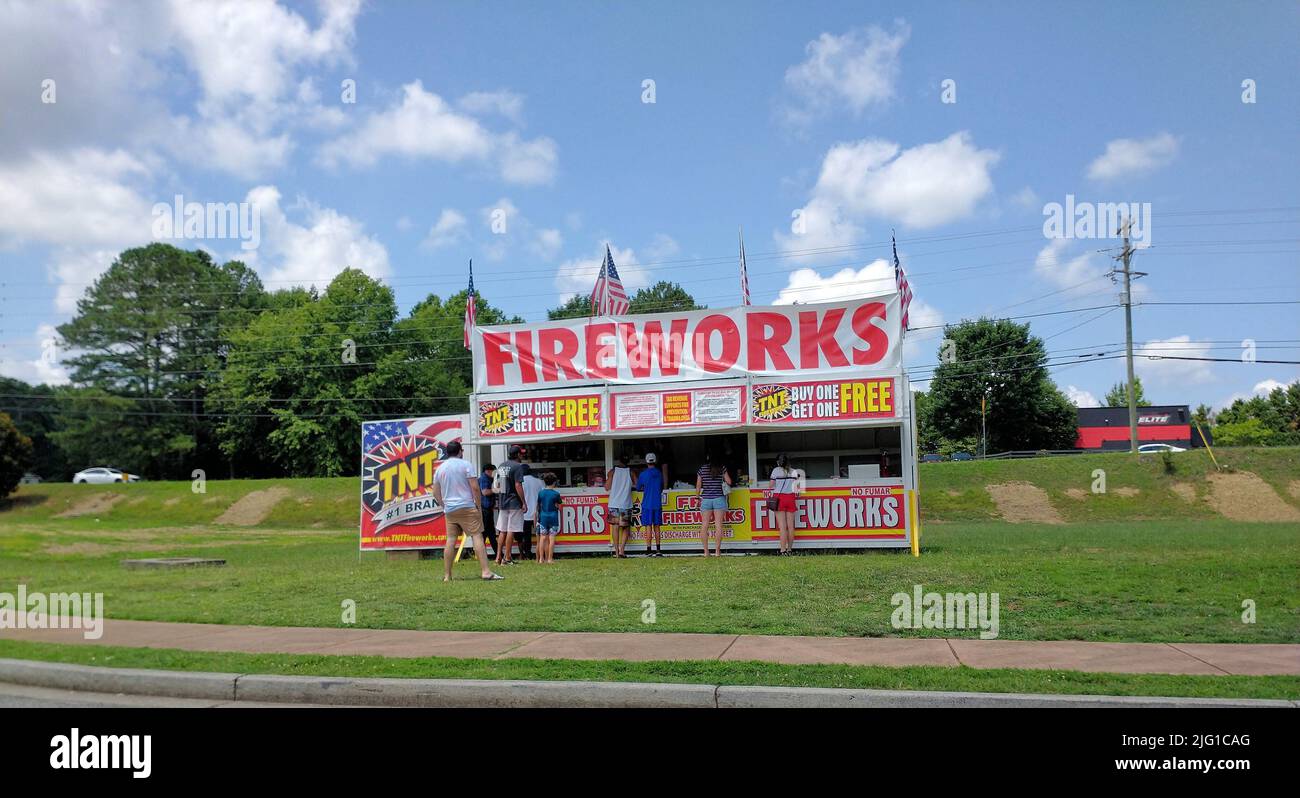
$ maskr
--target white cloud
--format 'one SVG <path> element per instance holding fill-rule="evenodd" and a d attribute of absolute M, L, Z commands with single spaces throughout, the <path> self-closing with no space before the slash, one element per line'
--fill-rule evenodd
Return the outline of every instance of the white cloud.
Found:
<path fill-rule="evenodd" d="M 389 156 L 431 160 L 451 164 L 473 162 L 495 165 L 506 182 L 529 185 L 548 182 L 554 177 L 558 161 L 557 146 L 553 140 L 543 137 L 526 141 L 513 131 L 502 134 L 491 132 L 475 118 L 456 110 L 438 95 L 426 90 L 419 80 L 404 85 L 401 103 L 371 115 L 358 129 L 324 144 L 319 153 L 320 162 L 331 167 L 344 163 L 357 167 L 368 167 Z"/>
<path fill-rule="evenodd" d="M 588 295 L 592 292 L 603 261 L 607 242 L 601 240 L 594 256 L 572 259 L 559 264 L 554 282 L 561 303 L 566 302 L 574 295 Z M 630 298 L 637 290 L 649 286 L 649 274 L 639 263 L 633 249 L 621 249 L 610 244 L 610 249 L 615 265 L 625 290 Z"/>
<path fill-rule="evenodd" d="M 46 349 L 50 343 L 58 340 L 57 330 L 51 324 L 40 324 L 34 337 L 35 346 L 21 348 L 36 352 L 37 356 L 31 359 L 18 359 L 6 358 L 0 359 L 0 375 L 17 379 L 33 384 L 62 385 L 70 381 L 67 370 L 60 364 L 61 352 L 55 348 Z M 49 359 L 45 358 L 47 350 L 54 356 Z"/>
<path fill-rule="evenodd" d="M 1257 383 L 1251 391 L 1255 395 L 1267 396 L 1275 390 L 1287 387 L 1288 383 L 1284 383 L 1270 378 Z"/>
<path fill-rule="evenodd" d="M 298 84 L 293 71 L 299 65 L 343 62 L 348 60 L 361 0 L 323 0 L 319 4 L 323 19 L 315 29 L 301 16 L 271 0 L 243 0 L 231 3 L 220 0 L 169 0 L 170 19 L 177 36 L 177 45 L 197 74 L 209 111 L 228 105 L 250 105 L 269 108 Z"/>
<path fill-rule="evenodd" d="M 443 209 L 436 223 L 432 226 L 421 245 L 425 249 L 434 250 L 460 243 L 468 238 L 468 223 L 466 217 L 456 209 Z"/>
<path fill-rule="evenodd" d="M 772 305 L 802 304 L 841 301 L 891 292 L 896 288 L 892 263 L 883 259 L 877 259 L 859 269 L 845 268 L 824 277 L 816 270 L 809 268 L 799 268 L 787 275 L 787 284 L 778 294 Z M 914 296 L 908 308 L 908 326 L 913 329 L 924 328 L 928 330 L 944 323 L 941 311 Z M 932 342 L 929 336 L 912 333 L 904 338 L 903 359 L 910 364 L 925 356 L 924 351 Z"/>
<path fill-rule="evenodd" d="M 1041 200 L 1035 191 L 1030 186 L 1025 186 L 1011 196 L 1010 200 L 1014 204 L 1019 207 L 1027 209 L 1041 207 Z"/>
<path fill-rule="evenodd" d="M 899 54 L 911 33 L 907 24 L 899 23 L 891 34 L 877 26 L 852 30 L 842 35 L 824 33 L 806 45 L 807 59 L 787 70 L 784 82 L 795 100 L 784 109 L 786 121 L 796 124 L 804 124 L 836 107 L 846 106 L 856 114 L 873 105 L 884 104 L 893 98 L 900 69 Z"/>
<path fill-rule="evenodd" d="M 457 103 L 459 107 L 471 114 L 478 115 L 497 114 L 517 124 L 522 123 L 523 96 L 505 89 L 491 92 L 472 92 L 462 97 Z"/>
<path fill-rule="evenodd" d="M 664 233 L 658 233 L 653 238 L 651 242 L 645 249 L 648 261 L 652 263 L 672 258 L 681 252 L 680 246 L 674 238 Z"/>
<path fill-rule="evenodd" d="M 1255 384 L 1249 393 L 1236 393 L 1214 406 L 1217 411 L 1229 406 L 1238 399 L 1247 400 L 1257 396 L 1267 396 L 1277 389 L 1286 388 L 1290 385 L 1300 381 L 1300 379 L 1284 382 L 1275 379 L 1269 378 Z"/>
<path fill-rule="evenodd" d="M 108 269 L 120 254 L 120 248 L 107 249 L 91 247 L 63 247 L 55 250 L 47 267 L 49 274 L 57 284 L 55 299 L 55 308 L 58 313 L 71 314 L 76 311 L 77 302 L 94 281 Z"/>
<path fill-rule="evenodd" d="M 826 154 L 811 199 L 801 211 L 806 229 L 803 235 L 777 234 L 777 243 L 787 252 L 812 248 L 844 246 L 858 242 L 863 234 L 857 221 L 866 217 L 895 219 L 912 228 L 930 228 L 970 216 L 978 202 L 993 191 L 990 169 L 1001 158 L 996 151 L 979 149 L 964 130 L 941 140 L 904 150 L 896 143 L 874 138 L 834 145 Z"/>
<path fill-rule="evenodd" d="M 1213 380 L 1211 364 L 1204 361 L 1166 359 L 1171 357 L 1186 358 L 1200 358 L 1211 357 L 1211 343 L 1194 341 L 1187 334 L 1169 338 L 1151 340 L 1134 347 L 1134 361 L 1135 369 L 1144 382 L 1179 387 L 1189 384 L 1205 383 Z"/>
<path fill-rule="evenodd" d="M 294 147 L 291 137 L 287 132 L 273 134 L 258 130 L 258 126 L 251 126 L 234 117 L 219 116 L 210 118 L 177 117 L 171 120 L 173 134 L 165 137 L 165 147 L 177 158 L 200 168 L 224 172 L 246 180 L 254 180 L 285 165 Z"/>
<path fill-rule="evenodd" d="M 1088 177 L 1097 180 L 1109 180 L 1124 176 L 1134 176 L 1151 172 L 1173 161 L 1179 151 L 1179 139 L 1168 133 L 1162 133 L 1146 139 L 1117 139 L 1108 143 L 1105 152 L 1091 163 L 1088 169 Z"/>
<path fill-rule="evenodd" d="M 801 304 L 837 301 L 892 292 L 895 286 L 893 265 L 883 259 L 878 259 L 859 269 L 845 268 L 825 277 L 812 268 L 800 268 L 787 275 L 787 284 L 773 301 L 773 305 Z"/>
<path fill-rule="evenodd" d="M 563 246 L 563 237 L 559 229 L 548 228 L 539 230 L 531 246 L 531 251 L 544 260 L 552 260 L 558 255 Z"/>
<path fill-rule="evenodd" d="M 1092 393 L 1086 390 L 1078 388 L 1073 385 L 1068 385 L 1065 392 L 1070 401 L 1078 407 L 1086 408 L 1091 407 L 1100 407 L 1100 403 Z"/>
<path fill-rule="evenodd" d="M 280 204 L 281 194 L 275 186 L 260 186 L 248 191 L 247 201 L 255 204 L 261 214 L 262 240 L 260 248 L 244 255 L 245 262 L 255 265 L 261 275 L 277 289 L 287 284 L 324 286 L 336 274 L 346 268 L 356 268 L 377 279 L 387 278 L 391 272 L 386 248 L 376 239 L 365 234 L 363 224 L 334 210 L 301 199 L 289 208 L 306 216 L 306 224 L 299 224 L 290 220 Z"/>
<path fill-rule="evenodd" d="M 106 151 L 86 148 L 63 153 L 38 152 L 23 160 L 0 165 L 0 234 L 18 242 L 36 241 L 67 246 L 86 244 L 117 244 L 148 239 L 151 235 L 150 203 L 141 195 L 138 186 L 150 171 L 139 159 L 122 150 Z"/>
<path fill-rule="evenodd" d="M 536 185 L 549 183 L 555 176 L 558 166 L 558 147 L 554 140 L 544 137 L 524 141 L 516 133 L 510 132 L 498 138 L 496 146 L 500 163 L 501 177 L 507 182 L 522 185 Z"/>
<path fill-rule="evenodd" d="M 1045 280 L 1061 289 L 1068 289 L 1065 293 L 1066 298 L 1094 293 L 1099 289 L 1099 279 L 1107 273 L 1107 269 L 1099 262 L 1093 252 L 1085 251 L 1072 257 L 1066 254 L 1072 243 L 1069 239 L 1051 239 L 1048 243 L 1038 254 L 1035 261 L 1035 272 Z"/>

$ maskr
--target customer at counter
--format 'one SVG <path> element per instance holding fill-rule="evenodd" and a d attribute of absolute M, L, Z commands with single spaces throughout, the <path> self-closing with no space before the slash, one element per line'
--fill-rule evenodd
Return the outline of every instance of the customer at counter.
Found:
<path fill-rule="evenodd" d="M 773 512 L 778 526 L 780 541 L 779 554 L 783 556 L 793 554 L 794 525 L 799 471 L 790 467 L 788 456 L 783 453 L 778 455 L 776 467 L 771 471 L 770 479 L 771 499 L 776 499 L 776 506 Z"/>
<path fill-rule="evenodd" d="M 495 464 L 489 463 L 484 465 L 478 479 L 478 484 L 480 496 L 480 507 L 482 518 L 484 536 L 492 549 L 495 558 L 499 554 L 496 534 L 495 530 L 496 526 L 495 518 L 496 498 L 492 491 L 493 480 L 496 469 Z"/>
<path fill-rule="evenodd" d="M 662 505 L 664 478 L 657 464 L 657 455 L 652 451 L 645 455 L 646 466 L 637 478 L 636 490 L 642 493 L 640 517 L 640 523 L 645 535 L 646 551 L 647 556 L 652 554 L 651 539 L 654 539 L 654 556 L 662 557 L 661 527 L 662 523 Z"/>
<path fill-rule="evenodd" d="M 708 532 L 710 521 L 714 523 L 717 539 L 713 556 L 719 557 L 724 533 L 723 522 L 727 509 L 726 487 L 733 483 L 719 456 L 708 453 L 705 458 L 705 464 L 700 467 L 696 475 L 696 489 L 700 497 L 700 508 L 702 525 L 700 531 L 704 555 L 709 557 L 709 541 L 712 535 Z"/>
<path fill-rule="evenodd" d="M 608 520 L 611 530 L 611 540 L 614 545 L 614 557 L 626 558 L 625 547 L 627 542 L 632 504 L 631 496 L 632 488 L 631 472 L 628 463 L 628 458 L 625 454 L 619 456 L 616 464 L 609 472 L 606 478 L 609 493 L 608 506 Z"/>

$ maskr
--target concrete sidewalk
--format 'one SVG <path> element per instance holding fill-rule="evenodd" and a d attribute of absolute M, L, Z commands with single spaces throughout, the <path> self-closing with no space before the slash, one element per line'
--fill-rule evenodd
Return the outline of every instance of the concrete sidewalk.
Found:
<path fill-rule="evenodd" d="M 95 645 L 178 649 L 190 651 L 511 659 L 515 658 L 649 661 L 682 660 L 756 661 L 787 664 L 826 664 L 1033 669 L 1053 669 L 1091 672 L 1208 675 L 1300 675 L 1300 644 L 1129 643 L 918 638 L 853 638 L 660 633 L 478 632 L 246 626 L 118 620 L 106 620 L 99 640 L 85 640 L 81 629 L 0 629 L 0 639 Z"/>

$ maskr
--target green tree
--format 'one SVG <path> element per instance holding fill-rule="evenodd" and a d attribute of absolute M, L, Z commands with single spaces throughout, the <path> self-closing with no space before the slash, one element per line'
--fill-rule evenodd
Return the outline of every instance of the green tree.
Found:
<path fill-rule="evenodd" d="M 940 364 L 934 371 L 929 390 L 928 424 L 941 439 L 961 443 L 981 434 L 981 398 L 987 398 L 988 452 L 1072 448 L 1077 434 L 1077 409 L 1051 380 L 1046 367 L 1047 355 L 1042 340 L 1029 334 L 1029 327 L 1009 321 L 983 319 L 946 326 L 945 337 L 955 348 L 940 347 Z M 956 356 L 945 363 L 948 350 Z"/>
<path fill-rule="evenodd" d="M 1208 430 L 1214 423 L 1215 419 L 1215 415 L 1211 407 L 1201 403 L 1193 412 L 1192 416 L 1193 422 Z"/>
<path fill-rule="evenodd" d="M 225 367 L 209 398 L 208 408 L 222 418 L 216 430 L 222 451 L 247 475 L 333 476 L 356 473 L 361 420 L 370 416 L 368 397 L 358 393 L 357 383 L 375 372 L 377 362 L 385 356 L 397 312 L 392 290 L 355 269 L 344 269 L 320 295 L 295 291 L 290 298 L 276 297 L 269 303 L 279 309 L 264 312 L 232 336 Z M 378 387 L 368 382 L 367 393 Z"/>
<path fill-rule="evenodd" d="M 1265 396 L 1255 396 L 1248 399 L 1238 399 L 1218 413 L 1215 419 L 1215 443 L 1219 442 L 1224 427 L 1230 427 L 1229 435 L 1245 435 L 1258 439 L 1252 444 L 1226 444 L 1231 445 L 1300 445 L 1300 380 L 1285 386 L 1275 388 Z M 1253 420 L 1258 421 L 1258 425 L 1239 426 Z"/>
<path fill-rule="evenodd" d="M 578 294 L 571 297 L 560 305 L 547 311 L 548 320 L 556 320 L 586 317 L 590 315 L 591 307 L 591 301 L 589 296 Z"/>
<path fill-rule="evenodd" d="M 641 314 L 687 311 L 703 309 L 704 306 L 698 305 L 692 295 L 675 282 L 660 281 L 651 286 L 637 291 L 630 300 L 630 314 Z"/>
<path fill-rule="evenodd" d="M 5 498 L 15 490 L 23 475 L 30 466 L 33 458 L 33 448 L 32 441 L 20 432 L 7 413 L 0 412 L 0 499 Z"/>
<path fill-rule="evenodd" d="M 75 469 L 70 469 L 64 452 L 53 439 L 52 434 L 57 428 L 59 417 L 57 411 L 58 396 L 62 389 L 43 384 L 34 386 L 17 379 L 0 377 L 0 404 L 10 415 L 15 426 L 32 441 L 34 454 L 31 470 L 47 480 L 62 481 L 69 479 Z"/>
<path fill-rule="evenodd" d="M 273 295 L 269 301 L 271 307 L 235 336 L 228 354 L 228 364 L 210 398 L 209 408 L 226 416 L 218 428 L 222 449 L 245 475 L 331 476 L 357 474 L 361 422 L 365 420 L 467 412 L 472 370 L 468 352 L 463 345 L 463 321 L 467 294 L 463 291 L 443 300 L 432 294 L 399 320 L 392 290 L 353 268 L 340 272 L 322 293 L 296 291 L 290 296 Z M 523 320 L 508 316 L 479 296 L 475 307 L 479 325 L 518 323 Z"/>
<path fill-rule="evenodd" d="M 221 364 L 232 334 L 264 307 L 265 296 L 259 278 L 241 262 L 216 265 L 205 251 L 185 251 L 166 244 L 158 243 L 124 251 L 78 302 L 76 317 L 57 329 L 73 356 L 65 359 L 74 386 L 128 399 L 130 411 L 87 405 L 56 438 L 78 468 L 104 459 L 92 456 L 100 447 L 88 445 L 99 435 L 108 440 L 129 431 L 149 446 L 131 448 L 144 459 L 132 468 L 152 477 L 189 477 L 190 466 L 212 467 L 221 457 L 212 438 L 212 421 L 202 413 L 208 387 Z"/>
<path fill-rule="evenodd" d="M 1103 406 L 1110 407 L 1128 407 L 1127 382 L 1120 382 L 1113 385 L 1104 397 Z M 1149 403 L 1145 396 L 1140 377 L 1134 377 L 1134 384 L 1135 402 L 1136 406 L 1145 406 Z"/>
<path fill-rule="evenodd" d="M 1265 428 L 1259 418 L 1248 418 L 1240 421 L 1219 424 L 1215 427 L 1214 436 L 1214 443 L 1219 446 L 1260 446 L 1271 445 L 1275 443 L 1276 435 Z"/>
<path fill-rule="evenodd" d="M 629 300 L 629 314 L 640 314 L 685 311 L 703 309 L 704 306 L 697 304 L 692 295 L 675 282 L 661 281 L 649 287 L 638 290 Z M 559 306 L 548 310 L 548 319 L 553 320 L 586 317 L 590 315 L 591 307 L 590 297 L 586 295 L 574 295 Z"/>

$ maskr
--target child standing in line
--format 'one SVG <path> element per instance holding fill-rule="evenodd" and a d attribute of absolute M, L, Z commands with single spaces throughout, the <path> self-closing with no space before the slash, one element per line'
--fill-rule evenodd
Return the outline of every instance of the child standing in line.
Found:
<path fill-rule="evenodd" d="M 537 497 L 537 515 L 534 527 L 537 533 L 537 547 L 538 563 L 553 563 L 555 539 L 560 527 L 559 512 L 563 497 L 554 487 L 557 481 L 555 474 L 547 471 L 543 479 L 545 485 Z"/>

